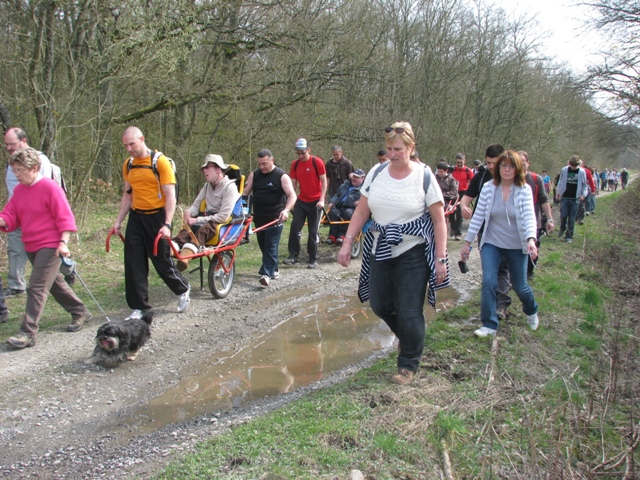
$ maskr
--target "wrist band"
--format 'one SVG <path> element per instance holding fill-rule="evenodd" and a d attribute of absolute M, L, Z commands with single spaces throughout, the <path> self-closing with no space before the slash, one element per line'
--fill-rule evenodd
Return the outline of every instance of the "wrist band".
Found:
<path fill-rule="evenodd" d="M 353 237 L 349 235 L 345 235 L 345 238 L 348 238 L 353 240 Z"/>
<path fill-rule="evenodd" d="M 164 223 L 164 227 L 165 226 L 170 230 L 172 229 L 172 225 L 169 223 Z"/>
<path fill-rule="evenodd" d="M 60 240 L 59 244 L 60 243 L 62 243 L 66 245 L 67 243 L 67 241 L 65 240 Z"/>

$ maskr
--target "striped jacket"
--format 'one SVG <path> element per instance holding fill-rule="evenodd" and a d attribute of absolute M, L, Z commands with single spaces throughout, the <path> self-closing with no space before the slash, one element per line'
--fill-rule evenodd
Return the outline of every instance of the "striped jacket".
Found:
<path fill-rule="evenodd" d="M 519 187 L 514 184 L 514 200 L 517 230 L 520 237 L 523 253 L 528 253 L 528 238 L 536 239 L 537 229 L 533 200 L 531 189 L 527 184 Z M 500 185 L 496 186 L 493 181 L 489 181 L 484 185 L 478 198 L 476 209 L 471 220 L 465 240 L 472 243 L 484 222 L 484 232 L 479 247 L 481 250 L 486 237 L 486 233 L 490 227 L 490 217 L 495 191 L 499 193 Z"/>

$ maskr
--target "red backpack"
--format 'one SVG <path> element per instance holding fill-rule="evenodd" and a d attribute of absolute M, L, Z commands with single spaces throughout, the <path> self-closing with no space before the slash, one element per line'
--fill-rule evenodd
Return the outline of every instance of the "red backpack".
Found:
<path fill-rule="evenodd" d="M 534 192 L 533 199 L 534 204 L 538 202 L 539 186 L 537 181 L 538 177 L 537 173 L 531 172 L 530 171 L 533 180 L 535 188 Z"/>

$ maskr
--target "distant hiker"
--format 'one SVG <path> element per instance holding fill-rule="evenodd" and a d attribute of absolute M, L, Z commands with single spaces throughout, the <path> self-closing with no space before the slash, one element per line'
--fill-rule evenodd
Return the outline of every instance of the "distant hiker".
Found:
<path fill-rule="evenodd" d="M 565 241 L 570 244 L 573 238 L 575 221 L 580 201 L 584 201 L 588 192 L 588 185 L 585 171 L 580 168 L 580 159 L 578 155 L 573 155 L 566 166 L 560 172 L 557 188 L 556 199 L 561 201 L 561 225 L 558 237 L 562 237 L 566 232 Z"/>
<path fill-rule="evenodd" d="M 461 199 L 465 194 L 474 175 L 473 170 L 465 166 L 466 156 L 462 153 L 457 153 L 455 160 L 455 168 L 451 174 L 458 183 L 458 198 Z M 461 231 L 463 219 L 461 208 L 458 204 L 455 212 L 451 216 L 450 220 L 451 226 L 451 234 L 454 240 L 461 240 L 462 231 Z"/>

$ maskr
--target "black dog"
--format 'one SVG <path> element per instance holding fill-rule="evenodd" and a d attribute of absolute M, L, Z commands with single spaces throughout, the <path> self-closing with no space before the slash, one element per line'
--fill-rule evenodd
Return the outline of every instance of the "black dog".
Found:
<path fill-rule="evenodd" d="M 150 327 L 154 314 L 150 311 L 143 315 L 142 319 L 135 319 L 127 320 L 115 323 L 107 323 L 98 328 L 96 339 L 96 346 L 91 356 L 86 361 L 86 363 L 100 363 L 109 365 L 113 365 L 128 360 L 134 360 L 140 350 L 151 336 Z"/>

